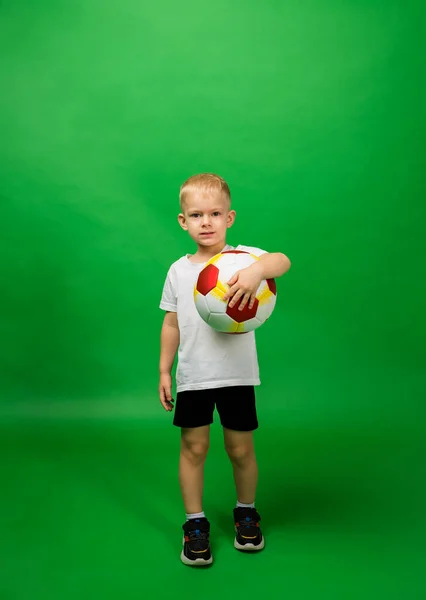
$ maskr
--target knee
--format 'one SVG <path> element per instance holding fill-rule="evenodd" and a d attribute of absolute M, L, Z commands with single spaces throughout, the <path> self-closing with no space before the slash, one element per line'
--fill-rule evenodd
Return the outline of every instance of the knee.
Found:
<path fill-rule="evenodd" d="M 199 464 L 204 462 L 207 456 L 209 448 L 208 442 L 194 442 L 190 441 L 182 440 L 182 444 L 181 449 L 182 454 L 195 465 Z"/>
<path fill-rule="evenodd" d="M 253 445 L 242 444 L 240 445 L 226 445 L 225 448 L 227 453 L 229 457 L 232 462 L 238 465 L 243 465 L 247 463 L 254 455 Z"/>

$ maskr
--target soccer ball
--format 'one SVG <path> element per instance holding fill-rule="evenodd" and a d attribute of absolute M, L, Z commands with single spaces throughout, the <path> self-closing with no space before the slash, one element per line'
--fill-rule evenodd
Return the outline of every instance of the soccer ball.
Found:
<path fill-rule="evenodd" d="M 239 310 L 239 302 L 231 308 L 223 298 L 229 288 L 227 283 L 236 272 L 245 268 L 256 262 L 260 258 L 248 252 L 236 250 L 229 250 L 218 254 L 211 258 L 200 273 L 194 289 L 194 299 L 196 308 L 201 318 L 214 329 L 220 332 L 235 334 L 247 333 L 258 328 L 269 318 L 273 311 L 276 303 L 276 284 L 274 279 L 263 280 L 258 288 L 253 308 L 249 310 L 249 303 L 247 303 L 242 311 Z"/>

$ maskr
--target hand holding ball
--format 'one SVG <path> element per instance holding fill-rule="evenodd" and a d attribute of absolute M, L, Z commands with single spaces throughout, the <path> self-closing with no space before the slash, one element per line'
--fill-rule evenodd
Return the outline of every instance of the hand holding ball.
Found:
<path fill-rule="evenodd" d="M 244 251 L 230 250 L 218 254 L 209 260 L 199 275 L 197 282 L 194 288 L 194 297 L 195 305 L 200 316 L 209 326 L 220 332 L 237 334 L 252 331 L 258 328 L 271 316 L 276 304 L 276 284 L 274 279 L 263 280 L 257 290 L 254 305 L 251 309 L 248 302 L 243 309 L 239 310 L 240 301 L 231 308 L 224 298 L 230 287 L 227 283 L 237 271 L 244 269 L 260 259 L 256 256 Z"/>

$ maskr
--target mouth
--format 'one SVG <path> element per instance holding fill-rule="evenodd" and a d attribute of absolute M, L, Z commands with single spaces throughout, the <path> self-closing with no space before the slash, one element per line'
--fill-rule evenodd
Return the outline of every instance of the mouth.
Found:
<path fill-rule="evenodd" d="M 215 234 L 213 233 L 215 232 L 205 232 L 201 233 L 201 236 L 205 237 L 209 237 Z"/>

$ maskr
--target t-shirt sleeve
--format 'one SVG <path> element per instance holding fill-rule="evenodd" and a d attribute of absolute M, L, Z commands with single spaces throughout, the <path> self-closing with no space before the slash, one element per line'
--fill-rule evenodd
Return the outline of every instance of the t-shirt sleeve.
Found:
<path fill-rule="evenodd" d="M 242 245 L 238 245 L 236 249 L 236 250 L 240 250 L 248 252 L 253 254 L 256 256 L 260 256 L 263 254 L 267 253 L 267 251 L 261 249 L 256 247 Z"/>
<path fill-rule="evenodd" d="M 168 272 L 163 288 L 162 295 L 160 303 L 160 309 L 167 311 L 173 312 L 177 312 L 177 293 L 176 278 L 175 273 L 172 267 L 171 267 Z"/>

